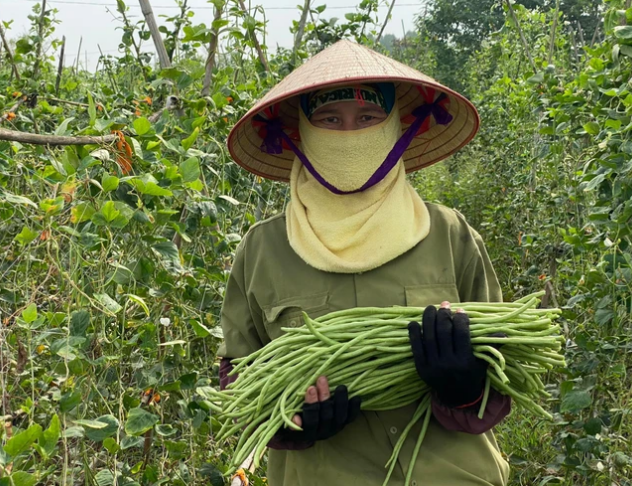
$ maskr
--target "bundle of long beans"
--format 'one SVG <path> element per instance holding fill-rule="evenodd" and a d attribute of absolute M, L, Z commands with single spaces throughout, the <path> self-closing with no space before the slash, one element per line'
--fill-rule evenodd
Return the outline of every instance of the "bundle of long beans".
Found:
<path fill-rule="evenodd" d="M 393 307 L 389 308 L 356 308 L 331 313 L 314 320 L 304 314 L 305 327 L 284 328 L 285 334 L 249 356 L 233 361 L 236 365 L 232 372 L 239 375 L 236 381 L 223 392 L 212 393 L 215 403 L 210 405 L 225 420 L 218 438 L 225 438 L 239 431 L 240 436 L 232 463 L 237 467 L 254 447 L 257 464 L 268 442 L 282 426 L 300 430 L 291 420 L 294 414 L 301 411 L 306 391 L 320 375 L 326 375 L 332 389 L 341 384 L 347 385 L 349 396 L 362 396 L 362 409 L 376 411 L 395 409 L 417 402 L 418 406 L 409 424 L 403 432 L 387 465 L 389 469 L 384 484 L 387 484 L 407 435 L 414 424 L 423 419 L 422 431 L 416 444 L 405 484 L 409 484 L 413 468 L 431 416 L 429 389 L 418 377 L 414 364 L 407 328 L 409 321 L 421 321 L 424 308 Z M 502 394 L 511 396 L 516 403 L 542 417 L 551 417 L 535 400 L 548 396 L 540 376 L 555 367 L 564 366 L 564 359 L 560 351 L 564 338 L 559 333 L 560 327 L 553 322 L 561 312 L 557 309 L 536 309 L 543 292 L 538 292 L 511 303 L 485 303 L 475 302 L 454 304 L 468 313 L 473 347 L 476 356 L 490 363 L 479 418 L 484 414 L 491 386 Z M 507 337 L 491 337 L 496 333 L 502 333 Z"/>

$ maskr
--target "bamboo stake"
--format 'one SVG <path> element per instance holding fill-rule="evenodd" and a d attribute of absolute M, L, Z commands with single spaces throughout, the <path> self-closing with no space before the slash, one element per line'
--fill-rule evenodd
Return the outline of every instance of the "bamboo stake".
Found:
<path fill-rule="evenodd" d="M 559 14 L 559 0 L 556 0 L 556 6 L 555 11 L 554 18 L 551 30 L 551 35 L 549 51 L 548 60 L 549 66 L 552 62 L 555 45 L 556 32 Z"/>
<path fill-rule="evenodd" d="M 75 62 L 75 76 L 78 74 L 80 58 L 80 54 L 82 45 L 82 35 L 80 38 L 79 46 Z"/>
<path fill-rule="evenodd" d="M 7 56 L 12 67 L 14 73 L 16 77 L 16 80 L 20 81 L 20 77 L 12 52 L 8 43 L 5 36 L 4 29 L 0 20 L 0 36 L 5 49 L 7 53 Z"/>
<path fill-rule="evenodd" d="M 164 43 L 154 16 L 151 5 L 149 0 L 139 0 L 142 12 L 145 18 L 146 23 L 151 33 L 158 56 L 162 70 L 171 67 L 170 59 L 165 48 Z"/>
<path fill-rule="evenodd" d="M 59 93 L 59 88 L 62 75 L 62 73 L 64 65 L 64 58 L 66 38 L 63 35 L 59 62 L 58 69 L 55 86 L 55 94 L 58 95 Z"/>
<path fill-rule="evenodd" d="M 580 22 L 578 20 L 577 22 L 577 26 L 579 38 L 582 48 L 585 46 L 585 41 L 583 31 L 583 29 Z"/>
<path fill-rule="evenodd" d="M 258 54 L 259 59 L 264 68 L 266 72 L 270 72 L 269 66 L 255 32 L 253 30 L 252 37 L 253 43 Z M 242 10 L 245 14 L 249 15 L 249 11 L 247 10 L 243 0 L 238 0 L 240 6 Z"/>
<path fill-rule="evenodd" d="M 537 69 L 533 59 L 530 52 L 529 48 L 518 20 L 511 3 L 512 0 L 506 0 L 507 5 L 510 13 L 519 33 L 523 46 L 524 51 L 532 67 L 533 71 L 537 73 Z"/>
<path fill-rule="evenodd" d="M 305 26 L 310 8 L 310 0 L 305 0 L 303 7 L 302 14 L 299 22 L 299 26 L 294 40 L 293 55 L 293 59 L 295 65 L 296 63 L 296 55 L 302 41 L 304 33 Z"/>
<path fill-rule="evenodd" d="M 407 35 L 405 27 L 404 20 L 402 19 L 401 21 L 403 37 L 402 38 L 404 49 L 407 49 Z"/>
<path fill-rule="evenodd" d="M 379 44 L 380 41 L 390 17 L 395 4 L 396 0 L 392 0 L 392 1 L 385 19 L 381 29 L 377 38 L 375 42 L 375 45 Z"/>
<path fill-rule="evenodd" d="M 33 70 L 33 79 L 37 79 L 39 72 L 40 59 L 43 41 L 43 37 L 44 21 L 46 10 L 46 0 L 42 0 L 42 3 L 40 17 L 38 28 L 38 41 L 35 62 Z"/>
<path fill-rule="evenodd" d="M 85 145 L 111 143 L 119 139 L 117 134 L 101 136 L 80 136 L 76 137 L 68 136 L 42 135 L 22 132 L 0 128 L 0 140 L 14 141 L 36 145 L 56 145 L 60 146 L 71 145 Z"/>
<path fill-rule="evenodd" d="M 595 29 L 591 42 L 590 47 L 593 48 L 598 36 L 600 26 L 598 24 Z"/>
<path fill-rule="evenodd" d="M 212 75 L 214 68 L 219 35 L 219 28 L 213 26 L 209 46 L 209 51 L 206 62 L 205 69 L 205 76 L 203 84 L 203 88 L 201 94 L 203 96 L 209 96 L 212 78 Z M 213 24 L 214 25 L 221 19 L 223 12 L 223 5 L 219 9 L 216 5 L 215 10 Z"/>

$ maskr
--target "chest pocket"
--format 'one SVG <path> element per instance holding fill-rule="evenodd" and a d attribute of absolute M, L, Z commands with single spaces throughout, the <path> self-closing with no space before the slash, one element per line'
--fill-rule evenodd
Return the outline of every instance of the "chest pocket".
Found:
<path fill-rule="evenodd" d="M 426 284 L 407 286 L 405 288 L 406 305 L 410 307 L 425 307 L 429 305 L 437 305 L 444 301 L 448 301 L 452 303 L 459 303 L 460 299 L 456 285 L 453 282 L 448 284 Z"/>
<path fill-rule="evenodd" d="M 264 325 L 268 334 L 271 339 L 275 339 L 283 334 L 282 327 L 299 327 L 304 325 L 302 312 L 306 312 L 313 319 L 319 317 L 328 313 L 330 309 L 328 292 L 287 298 L 263 307 Z"/>

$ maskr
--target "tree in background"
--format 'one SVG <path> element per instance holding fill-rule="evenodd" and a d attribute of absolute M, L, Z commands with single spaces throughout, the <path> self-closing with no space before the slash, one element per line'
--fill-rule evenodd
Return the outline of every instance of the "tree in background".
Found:
<path fill-rule="evenodd" d="M 457 90 L 467 92 L 467 81 L 463 79 L 463 67 L 474 53 L 479 50 L 483 42 L 493 33 L 502 29 L 505 22 L 506 14 L 503 8 L 504 3 L 497 0 L 481 0 L 474 2 L 467 0 L 435 0 L 428 3 L 416 20 L 416 24 L 419 37 L 418 42 L 424 44 L 425 50 L 432 54 L 433 76 L 441 82 Z M 564 19 L 570 23 L 569 27 L 579 31 L 578 35 L 591 40 L 601 19 L 602 4 L 591 0 L 559 0 L 559 9 L 564 15 Z M 556 0 L 521 0 L 516 3 L 532 10 L 548 11 L 556 7 Z"/>

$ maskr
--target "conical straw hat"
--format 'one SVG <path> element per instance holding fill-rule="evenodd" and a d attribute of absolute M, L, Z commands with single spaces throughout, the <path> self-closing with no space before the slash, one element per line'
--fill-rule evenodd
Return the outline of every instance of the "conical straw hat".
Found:
<path fill-rule="evenodd" d="M 408 128 L 414 119 L 411 114 L 414 109 L 426 103 L 431 103 L 443 93 L 448 97 L 442 104 L 452 116 L 452 120 L 446 125 L 437 124 L 430 116 L 403 156 L 407 172 L 415 171 L 435 163 L 447 157 L 465 145 L 473 138 L 479 127 L 479 116 L 473 104 L 463 96 L 414 69 L 353 42 L 342 40 L 319 53 L 286 77 L 260 100 L 240 119 L 230 132 L 227 144 L 232 157 L 240 165 L 252 173 L 274 180 L 288 181 L 295 155 L 285 143 L 281 154 L 271 154 L 261 150 L 265 129 L 254 117 L 259 115 L 266 119 L 280 118 L 286 132 L 299 148 L 298 123 L 299 95 L 331 86 L 343 86 L 375 82 L 393 82 L 396 87 L 396 94 L 402 119 L 402 133 Z"/>

